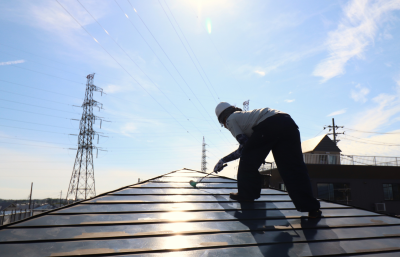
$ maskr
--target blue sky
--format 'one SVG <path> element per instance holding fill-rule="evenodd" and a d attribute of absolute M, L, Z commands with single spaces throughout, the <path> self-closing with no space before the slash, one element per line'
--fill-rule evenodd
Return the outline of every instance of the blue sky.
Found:
<path fill-rule="evenodd" d="M 108 137 L 100 139 L 98 146 L 104 149 L 94 161 L 97 194 L 184 167 L 200 169 L 202 136 L 208 145 L 208 168 L 211 169 L 218 160 L 237 147 L 237 143 L 227 130 L 220 127 L 213 111 L 220 100 L 242 107 L 243 101 L 250 99 L 250 109 L 268 107 L 288 112 L 299 125 L 303 141 L 324 133 L 323 126 L 329 125 L 334 117 L 337 124 L 345 126 L 346 135 L 340 137 L 339 146 L 345 154 L 399 156 L 399 146 L 377 145 L 370 142 L 399 144 L 400 100 L 400 0 L 370 1 L 238 1 L 166 0 L 60 1 L 4 1 L 0 3 L 0 30 L 2 37 L 0 44 L 0 176 L 0 198 L 27 198 L 30 182 L 34 182 L 34 198 L 57 197 L 62 189 L 64 196 L 68 186 L 76 151 L 67 149 L 76 147 L 77 137 L 69 135 L 79 133 L 79 122 L 70 119 L 80 119 L 82 109 L 72 105 L 81 105 L 85 90 L 86 75 L 95 72 L 94 83 L 105 90 L 105 96 L 95 92 L 95 100 L 103 103 L 104 109 L 95 113 L 112 122 L 94 127 Z M 220 174 L 233 177 L 237 163 L 232 163 Z M 363 133 L 354 130 L 385 132 L 390 134 Z"/>

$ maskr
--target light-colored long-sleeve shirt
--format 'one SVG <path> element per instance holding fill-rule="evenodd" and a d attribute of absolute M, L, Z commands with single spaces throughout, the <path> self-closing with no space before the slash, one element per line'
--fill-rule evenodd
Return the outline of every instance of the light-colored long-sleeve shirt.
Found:
<path fill-rule="evenodd" d="M 245 144 L 254 131 L 251 129 L 269 117 L 279 113 L 285 113 L 278 110 L 273 109 L 269 108 L 263 108 L 261 109 L 257 109 L 250 111 L 246 111 L 235 112 L 229 116 L 226 122 L 227 129 L 229 130 L 239 143 L 240 145 L 238 149 L 221 159 L 226 163 L 235 160 L 241 157 L 242 151 Z"/>
<path fill-rule="evenodd" d="M 249 138 L 253 132 L 252 128 L 259 124 L 259 123 L 272 116 L 279 113 L 283 113 L 281 111 L 269 108 L 263 108 L 261 109 L 255 109 L 251 111 L 245 111 L 235 112 L 230 115 L 226 121 L 226 125 L 228 129 L 232 134 L 236 138 L 239 134 L 244 134 Z"/>

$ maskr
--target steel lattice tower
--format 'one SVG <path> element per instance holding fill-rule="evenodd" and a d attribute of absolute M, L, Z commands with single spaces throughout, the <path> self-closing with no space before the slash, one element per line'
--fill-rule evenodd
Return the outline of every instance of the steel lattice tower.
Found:
<path fill-rule="evenodd" d="M 205 138 L 203 137 L 202 151 L 202 155 L 201 170 L 203 172 L 207 172 L 207 168 L 206 166 L 207 164 L 206 157 L 207 159 L 206 154 L 206 147 Z"/>
<path fill-rule="evenodd" d="M 99 148 L 93 145 L 94 136 L 99 134 L 93 130 L 93 125 L 98 117 L 93 114 L 93 107 L 102 108 L 102 104 L 94 100 L 93 99 L 93 91 L 103 92 L 102 88 L 96 87 L 93 83 L 94 73 L 88 75 L 87 78 L 85 97 L 84 101 L 82 105 L 83 111 L 79 126 L 80 132 L 78 136 L 78 147 L 73 169 L 66 199 L 71 196 L 76 201 L 79 199 L 87 199 L 96 196 L 95 184 L 93 160 L 93 149 L 99 150 Z"/>
<path fill-rule="evenodd" d="M 249 100 L 248 100 L 244 102 L 243 103 L 243 111 L 249 111 Z"/>

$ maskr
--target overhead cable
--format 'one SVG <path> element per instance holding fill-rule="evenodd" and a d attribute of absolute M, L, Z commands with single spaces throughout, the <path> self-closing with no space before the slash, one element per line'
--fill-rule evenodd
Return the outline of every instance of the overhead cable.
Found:
<path fill-rule="evenodd" d="M 38 90 L 47 92 L 60 95 L 66 96 L 78 99 L 84 101 L 82 100 L 84 99 L 80 98 L 73 96 L 61 93 L 48 90 L 38 88 L 30 86 L 20 84 L 8 81 L 7 81 L 0 79 L 0 81 L 16 85 L 24 87 L 31 88 Z"/>
<path fill-rule="evenodd" d="M 131 0 L 127 0 L 128 2 L 131 6 L 136 14 L 149 32 L 150 34 L 153 38 L 164 54 L 170 62 L 171 64 L 189 89 L 195 97 L 206 113 L 211 119 L 212 120 L 209 113 L 204 106 L 187 82 L 183 77 L 170 58 L 160 44 L 146 24 L 137 11 L 133 6 L 130 1 Z M 114 0 L 120 8 L 123 12 L 122 8 L 119 5 L 116 0 Z M 229 141 L 223 133 L 221 133 L 225 139 Z M 201 112 L 199 111 L 201 115 L 205 118 Z M 129 20 L 129 18 L 125 13 L 125 15 Z"/>
<path fill-rule="evenodd" d="M 91 35 L 71 13 L 57 0 L 56 0 L 59 5 L 74 19 L 76 23 L 92 37 L 96 43 L 98 43 L 101 48 L 121 67 L 143 90 L 162 108 L 165 112 L 167 112 L 170 116 L 176 118 L 170 113 L 169 113 L 167 109 L 150 94 L 147 89 L 129 73 L 109 52 L 103 47 L 95 37 Z M 191 134 L 189 132 L 179 121 L 175 119 L 176 122 L 188 133 L 196 140 L 198 139 Z"/>
<path fill-rule="evenodd" d="M 199 129 L 195 124 L 191 122 L 187 116 L 183 113 L 181 109 L 177 107 L 175 103 L 161 90 L 157 85 L 145 72 L 145 71 L 140 68 L 140 67 L 131 57 L 121 46 L 109 33 L 98 21 L 85 7 L 79 0 L 77 0 L 78 2 L 95 21 L 105 32 L 114 42 L 124 53 L 142 72 L 151 82 L 167 99 L 186 119 L 188 121 L 202 134 L 204 134 L 203 132 L 199 130 Z"/>
<path fill-rule="evenodd" d="M 178 37 L 184 48 L 202 79 L 208 90 L 216 102 L 218 103 L 205 80 L 204 79 L 196 64 L 189 53 L 189 52 L 175 28 L 167 13 L 161 3 L 160 0 L 158 0 L 158 1 L 170 23 Z M 220 99 L 219 98 L 214 89 L 209 79 L 202 66 L 193 50 L 188 41 L 185 35 L 181 29 L 179 25 L 179 24 L 175 18 L 166 1 L 164 1 L 176 24 L 177 24 L 178 28 L 190 49 L 193 55 L 197 61 L 200 67 L 207 79 L 210 85 L 214 90 L 215 94 L 216 94 L 218 99 Z"/>
<path fill-rule="evenodd" d="M 16 103 L 30 106 L 33 106 L 46 109 L 54 110 L 62 112 L 72 113 L 77 114 L 76 112 L 66 111 L 52 108 L 46 107 L 30 104 L 28 104 L 16 101 L 8 100 L 4 99 L 0 99 L 2 101 L 4 101 Z"/>
<path fill-rule="evenodd" d="M 381 132 L 365 131 L 353 129 L 346 127 L 346 130 L 348 130 L 364 133 L 379 134 L 400 134 L 400 132 Z"/>

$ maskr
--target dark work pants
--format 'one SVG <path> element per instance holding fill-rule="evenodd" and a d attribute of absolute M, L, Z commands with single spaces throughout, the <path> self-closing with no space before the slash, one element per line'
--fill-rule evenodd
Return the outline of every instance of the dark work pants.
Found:
<path fill-rule="evenodd" d="M 320 209 L 320 203 L 313 196 L 312 190 L 307 168 L 304 162 L 301 147 L 300 134 L 297 125 L 289 115 L 283 114 L 277 114 L 263 121 L 253 128 L 253 133 L 244 147 L 241 156 L 238 171 L 238 194 L 246 198 L 259 199 L 262 185 L 262 178 L 258 170 L 261 165 L 271 150 L 278 168 L 280 174 L 283 180 L 289 195 L 298 211 L 306 212 Z"/>

